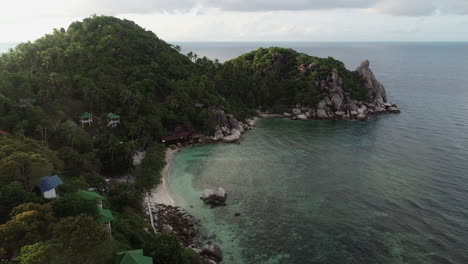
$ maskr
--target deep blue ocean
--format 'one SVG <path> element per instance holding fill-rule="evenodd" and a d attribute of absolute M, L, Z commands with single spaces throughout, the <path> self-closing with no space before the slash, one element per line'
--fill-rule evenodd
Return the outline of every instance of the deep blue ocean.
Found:
<path fill-rule="evenodd" d="M 402 111 L 400 115 L 381 115 L 366 122 L 350 121 L 295 121 L 283 119 L 262 119 L 240 144 L 221 144 L 185 149 L 174 158 L 170 183 L 176 199 L 183 207 L 202 220 L 224 252 L 227 264 L 248 263 L 283 263 L 288 264 L 321 263 L 339 264 L 344 263 L 413 264 L 468 263 L 468 44 L 449 43 L 284 43 L 180 43 L 184 52 L 193 51 L 200 55 L 225 61 L 262 46 L 282 46 L 320 57 L 332 56 L 345 62 L 349 69 L 355 69 L 363 59 L 369 59 L 373 71 L 386 88 L 391 100 L 399 105 Z M 223 186 L 229 194 L 227 206 L 213 209 L 206 206 L 198 199 L 203 189 Z"/>

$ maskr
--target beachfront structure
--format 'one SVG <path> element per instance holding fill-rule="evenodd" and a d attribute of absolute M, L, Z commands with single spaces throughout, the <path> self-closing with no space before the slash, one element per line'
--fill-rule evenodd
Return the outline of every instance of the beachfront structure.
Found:
<path fill-rule="evenodd" d="M 93 115 L 90 113 L 87 112 L 83 113 L 80 117 L 80 124 L 83 126 L 87 124 L 92 125 L 93 121 Z"/>
<path fill-rule="evenodd" d="M 111 235 L 111 221 L 114 219 L 111 211 L 107 209 L 103 209 L 102 201 L 104 200 L 104 197 L 95 192 L 91 191 L 80 190 L 76 193 L 83 199 L 88 200 L 95 201 L 98 207 L 99 216 L 98 217 L 97 221 L 102 224 L 105 224 L 108 229 L 108 230 Z"/>
<path fill-rule="evenodd" d="M 171 135 L 164 137 L 161 138 L 161 142 L 167 144 L 175 143 L 180 142 L 186 141 L 190 139 L 192 134 L 192 132 L 184 129 L 182 126 L 178 125 L 179 126 L 176 126 L 174 130 L 171 134 Z"/>
<path fill-rule="evenodd" d="M 39 186 L 38 186 L 40 191 L 44 198 L 48 199 L 52 199 L 57 197 L 56 190 L 56 188 L 62 184 L 63 184 L 63 182 L 58 175 L 54 175 L 54 176 L 47 177 L 43 177 L 40 181 Z"/>
<path fill-rule="evenodd" d="M 116 254 L 116 259 L 115 264 L 152 264 L 154 260 L 150 257 L 148 257 L 143 255 L 143 251 L 142 249 L 138 249 L 136 250 L 135 250 L 119 252 Z"/>
<path fill-rule="evenodd" d="M 107 114 L 108 120 L 108 125 L 106 126 L 110 127 L 109 126 L 113 128 L 120 124 L 120 116 L 116 114 L 112 113 L 108 113 L 110 114 Z"/>

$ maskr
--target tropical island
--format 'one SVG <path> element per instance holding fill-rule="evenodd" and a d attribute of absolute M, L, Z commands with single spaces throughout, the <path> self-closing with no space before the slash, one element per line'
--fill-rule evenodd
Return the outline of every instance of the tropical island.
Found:
<path fill-rule="evenodd" d="M 159 184 L 166 161 L 166 149 L 172 145 L 237 141 L 253 124 L 253 118 L 259 116 L 280 116 L 299 120 L 320 119 L 347 120 L 365 120 L 379 113 L 398 113 L 399 109 L 389 101 L 383 85 L 378 82 L 365 60 L 355 71 L 349 71 L 338 59 L 314 57 L 285 48 L 261 48 L 224 63 L 191 53 L 184 55 L 180 53 L 180 47 L 168 44 L 154 34 L 127 20 L 104 16 L 94 16 L 72 24 L 66 29 L 59 29 L 33 42 L 23 43 L 0 57 L 0 262 L 25 264 L 48 263 L 216 263 L 221 260 L 212 244 L 196 247 L 192 234 L 182 236 L 171 227 L 163 226 L 156 228 L 145 208 L 149 201 L 145 195 Z M 153 205 L 184 219 L 191 218 L 173 207 Z M 190 220 L 180 220 L 180 225 L 194 225 Z M 133 259 L 140 262 L 124 262 Z"/>

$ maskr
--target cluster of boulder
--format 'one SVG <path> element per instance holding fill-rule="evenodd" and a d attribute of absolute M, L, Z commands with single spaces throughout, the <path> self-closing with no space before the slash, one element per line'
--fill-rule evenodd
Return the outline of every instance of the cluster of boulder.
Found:
<path fill-rule="evenodd" d="M 216 126 L 214 135 L 213 140 L 217 141 L 230 142 L 234 142 L 239 140 L 242 134 L 252 127 L 254 124 L 254 120 L 248 120 L 245 122 L 238 121 L 232 114 L 227 114 L 221 109 L 214 110 L 216 116 L 218 125 Z"/>
<path fill-rule="evenodd" d="M 220 206 L 225 204 L 227 198 L 227 194 L 224 188 L 220 186 L 217 190 L 211 189 L 206 189 L 203 191 L 201 199 L 207 204 L 211 205 L 213 207 Z"/>
<path fill-rule="evenodd" d="M 315 105 L 311 106 L 303 106 L 299 104 L 292 108 L 290 112 L 283 113 L 283 117 L 289 117 L 300 120 L 317 119 L 350 120 L 366 120 L 370 116 L 383 113 L 399 113 L 400 111 L 396 105 L 389 102 L 384 86 L 376 79 L 369 67 L 370 63 L 367 59 L 354 71 L 363 83 L 363 88 L 369 101 L 361 101 L 353 100 L 349 94 L 343 90 L 344 83 L 337 70 L 333 69 L 331 75 L 324 79 L 315 82 L 316 86 L 327 95 L 324 99 Z M 298 69 L 300 75 L 316 69 L 317 65 L 313 63 L 307 66 L 301 64 Z"/>
<path fill-rule="evenodd" d="M 205 264 L 216 264 L 222 261 L 223 257 L 221 249 L 216 245 L 210 242 L 206 242 L 208 239 L 200 229 L 200 221 L 196 219 L 182 208 L 163 204 L 154 204 L 151 211 L 154 220 L 156 232 L 171 234 L 177 236 L 181 241 L 183 246 L 191 249 L 200 255 L 200 263 Z"/>
<path fill-rule="evenodd" d="M 178 236 L 182 242 L 184 246 L 188 247 L 194 244 L 199 232 L 198 227 L 199 229 L 200 222 L 188 213 L 182 208 L 163 204 L 155 204 L 151 210 L 153 215 L 154 223 L 157 232 L 161 232 Z"/>

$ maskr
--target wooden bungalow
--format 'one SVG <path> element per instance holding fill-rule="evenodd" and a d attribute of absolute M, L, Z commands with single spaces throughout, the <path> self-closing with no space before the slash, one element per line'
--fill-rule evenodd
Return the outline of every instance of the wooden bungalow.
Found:
<path fill-rule="evenodd" d="M 63 184 L 63 182 L 58 175 L 48 177 L 44 177 L 40 180 L 39 185 L 38 187 L 40 191 L 44 198 L 48 199 L 52 199 L 57 197 L 56 190 L 57 187 Z"/>
<path fill-rule="evenodd" d="M 113 128 L 114 128 L 118 125 L 120 124 L 120 116 L 116 114 L 112 113 L 108 113 L 110 114 L 107 114 L 108 120 L 108 125 L 107 123 L 108 128 L 109 126 Z"/>
<path fill-rule="evenodd" d="M 141 249 L 136 249 L 138 250 L 134 250 L 119 252 L 116 255 L 115 264 L 152 264 L 154 260 L 150 257 L 148 257 L 143 255 L 143 250 Z"/>
<path fill-rule="evenodd" d="M 92 125 L 93 121 L 93 115 L 91 114 L 92 113 L 87 112 L 83 113 L 80 117 L 80 123 L 83 127 L 84 126 L 87 124 Z"/>

